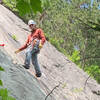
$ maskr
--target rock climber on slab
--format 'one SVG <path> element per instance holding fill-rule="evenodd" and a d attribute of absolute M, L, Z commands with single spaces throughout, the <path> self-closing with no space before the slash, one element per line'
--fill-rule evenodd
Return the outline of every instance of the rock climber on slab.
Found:
<path fill-rule="evenodd" d="M 41 77 L 42 74 L 41 73 L 40 66 L 38 62 L 37 56 L 40 50 L 43 46 L 46 40 L 45 36 L 42 30 L 42 29 L 36 27 L 36 22 L 33 20 L 29 20 L 28 23 L 30 30 L 31 28 L 31 33 L 28 37 L 27 41 L 26 42 L 22 47 L 15 51 L 16 54 L 23 50 L 27 48 L 26 52 L 26 56 L 24 66 L 23 64 L 24 68 L 29 69 L 30 67 L 30 60 L 32 60 L 32 63 L 34 66 L 36 74 L 37 77 Z"/>

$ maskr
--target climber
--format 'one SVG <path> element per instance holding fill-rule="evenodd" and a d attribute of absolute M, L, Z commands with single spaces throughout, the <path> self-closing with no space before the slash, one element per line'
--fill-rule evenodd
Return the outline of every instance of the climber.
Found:
<path fill-rule="evenodd" d="M 45 36 L 42 30 L 42 29 L 36 27 L 36 22 L 33 20 L 29 20 L 28 23 L 30 30 L 31 28 L 31 33 L 28 37 L 27 41 L 26 41 L 25 45 L 22 46 L 22 47 L 15 51 L 16 55 L 18 53 L 26 48 L 27 48 L 26 52 L 26 56 L 24 65 L 23 66 L 27 69 L 31 68 L 30 67 L 30 60 L 32 60 L 32 63 L 34 66 L 36 74 L 37 77 L 41 77 L 42 73 L 41 74 L 40 66 L 37 59 L 37 54 L 38 54 L 40 50 L 43 46 L 46 40 Z"/>

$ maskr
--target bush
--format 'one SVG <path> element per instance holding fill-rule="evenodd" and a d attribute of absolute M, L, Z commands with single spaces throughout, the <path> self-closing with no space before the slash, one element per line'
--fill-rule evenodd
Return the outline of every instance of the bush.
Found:
<path fill-rule="evenodd" d="M 80 57 L 79 53 L 81 53 L 77 50 L 73 50 L 75 51 L 73 52 L 71 57 L 70 55 L 70 60 L 77 64 L 78 66 L 79 64 Z"/>
<path fill-rule="evenodd" d="M 87 66 L 85 67 L 85 71 L 90 75 L 97 80 L 98 83 L 100 83 L 100 70 L 99 66 L 95 65 L 90 65 L 92 66 Z"/>
<path fill-rule="evenodd" d="M 8 95 L 8 90 L 6 89 L 0 88 L 0 100 L 17 100 L 12 97 Z M 4 70 L 0 65 L 0 71 L 4 71 Z M 1 80 L 0 81 L 0 86 L 3 86 L 3 84 Z"/>

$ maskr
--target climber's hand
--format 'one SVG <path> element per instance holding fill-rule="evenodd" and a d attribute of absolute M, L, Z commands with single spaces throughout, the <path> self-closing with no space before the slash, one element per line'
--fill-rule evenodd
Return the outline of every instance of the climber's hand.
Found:
<path fill-rule="evenodd" d="M 41 42 L 41 40 L 39 44 L 39 48 L 40 50 L 43 46 Z"/>
<path fill-rule="evenodd" d="M 15 53 L 16 54 L 20 52 L 22 50 L 16 50 Z"/>

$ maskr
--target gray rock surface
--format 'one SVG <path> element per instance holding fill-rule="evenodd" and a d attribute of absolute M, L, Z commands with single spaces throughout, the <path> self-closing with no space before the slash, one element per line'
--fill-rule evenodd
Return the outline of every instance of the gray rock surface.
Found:
<path fill-rule="evenodd" d="M 9 95 L 11 95 L 15 98 L 17 99 L 15 100 L 44 100 L 46 96 L 46 94 L 44 90 L 40 87 L 40 84 L 38 80 L 34 78 L 34 76 L 32 75 L 21 66 L 22 65 L 13 64 L 12 61 L 11 57 L 6 53 L 5 55 L 4 53 L 4 49 L 0 49 L 0 66 L 2 66 L 3 67 L 5 71 L 4 72 L 0 72 L 1 74 L 1 78 L 3 82 L 4 88 L 8 88 L 9 92 L 10 91 Z M 50 96 L 48 99 L 51 100 Z"/>
<path fill-rule="evenodd" d="M 19 65 L 24 63 L 25 53 L 24 51 L 16 55 L 14 52 L 15 50 L 25 43 L 25 41 L 29 32 L 24 29 L 27 29 L 28 31 L 28 26 L 20 19 L 10 11 L 1 5 L 0 6 L 0 43 L 5 43 L 6 47 L 5 45 L 3 52 L 4 50 L 8 53 L 7 54 L 6 56 L 13 60 L 6 61 L 1 59 L 1 56 L 0 59 L 0 64 L 6 68 L 6 73 L 3 74 L 3 80 L 5 84 L 5 86 L 9 88 L 10 91 L 11 89 L 11 94 L 18 100 L 40 100 L 40 98 L 41 96 L 41 100 L 45 100 L 44 97 L 55 87 L 59 84 L 60 84 L 59 87 L 57 87 L 49 97 L 47 100 L 53 100 L 55 97 L 55 100 L 100 100 L 100 96 L 99 93 L 100 89 L 100 85 L 94 80 L 92 78 L 86 79 L 89 77 L 86 73 L 75 65 L 75 64 L 68 60 L 68 58 L 66 57 L 61 53 L 57 51 L 55 47 L 53 47 L 50 43 L 46 42 L 40 53 L 38 57 L 39 61 L 40 65 L 41 63 L 42 76 L 38 81 L 24 69 Z M 16 35 L 17 41 L 13 40 L 11 36 L 12 34 Z M 34 97 L 38 98 L 39 89 L 41 92 L 39 98 L 39 99 L 33 99 L 30 97 Z M 34 71 L 33 66 L 31 66 L 31 67 Z M 23 91 L 27 91 L 25 92 L 23 94 Z"/>

